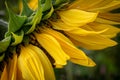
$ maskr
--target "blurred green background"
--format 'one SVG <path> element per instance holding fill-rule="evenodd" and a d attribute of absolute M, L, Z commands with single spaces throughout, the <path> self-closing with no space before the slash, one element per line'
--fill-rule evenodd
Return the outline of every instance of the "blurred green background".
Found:
<path fill-rule="evenodd" d="M 86 67 L 78 65 L 76 65 L 72 63 L 68 62 L 68 65 L 66 66 L 62 69 L 54 69 L 55 71 L 56 76 L 57 80 L 120 80 L 120 34 L 118 34 L 118 35 L 114 40 L 118 42 L 118 45 L 113 47 L 98 51 L 88 51 L 83 49 L 87 54 L 89 56 L 95 61 L 97 65 L 96 66 L 91 68 L 92 67 Z M 5 22 L 8 22 L 8 14 L 6 10 L 5 4 L 5 0 L 0 0 L 0 41 L 4 36 L 4 34 L 7 30 L 7 26 L 6 28 L 7 23 Z M 19 13 L 18 2 L 20 1 L 16 0 L 6 0 L 6 1 L 11 9 L 16 13 Z M 120 12 L 120 9 L 118 9 L 113 12 Z M 119 27 L 120 27 L 120 26 L 116 26 Z M 2 23 L 3 22 L 5 23 Z"/>

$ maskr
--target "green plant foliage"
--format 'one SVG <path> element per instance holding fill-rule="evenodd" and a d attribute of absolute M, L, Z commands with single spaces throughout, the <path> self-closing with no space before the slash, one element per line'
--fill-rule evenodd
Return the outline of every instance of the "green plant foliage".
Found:
<path fill-rule="evenodd" d="M 23 6 L 22 10 L 20 14 L 23 16 L 29 16 L 33 13 L 33 9 L 32 11 L 28 6 L 26 1 L 24 0 L 22 0 Z"/>
<path fill-rule="evenodd" d="M 26 16 L 22 16 L 14 14 L 8 7 L 6 3 L 6 6 L 9 14 L 9 18 L 8 31 L 6 34 L 6 36 L 10 36 L 11 32 L 15 32 L 19 30 L 20 30 L 20 29 L 25 21 L 26 21 L 27 17 Z"/>
<path fill-rule="evenodd" d="M 0 53 L 5 52 L 3 51 L 7 51 L 6 50 L 10 44 L 11 40 L 11 36 L 7 37 L 4 39 L 0 41 Z"/>
<path fill-rule="evenodd" d="M 34 30 L 36 26 L 36 24 L 37 24 L 41 21 L 42 15 L 42 9 L 41 0 L 39 0 L 38 4 L 38 8 L 36 13 L 33 18 L 31 22 L 26 24 L 27 25 L 32 25 L 30 29 L 26 32 L 24 33 L 28 34 L 34 31 Z"/>
<path fill-rule="evenodd" d="M 43 10 L 43 12 L 50 9 L 52 5 L 52 1 L 50 0 L 45 0 L 45 2 L 46 3 L 42 4 Z"/>
<path fill-rule="evenodd" d="M 5 56 L 5 53 L 2 53 L 1 57 L 0 55 L 0 63 L 2 61 Z"/>
<path fill-rule="evenodd" d="M 43 16 L 42 20 L 44 20 L 50 18 L 54 10 L 54 8 L 52 6 L 51 9 L 45 16 Z"/>

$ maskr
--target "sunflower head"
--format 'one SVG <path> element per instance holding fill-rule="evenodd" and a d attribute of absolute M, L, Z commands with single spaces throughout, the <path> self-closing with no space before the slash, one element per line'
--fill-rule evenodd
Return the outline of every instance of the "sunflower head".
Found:
<path fill-rule="evenodd" d="M 23 0 L 21 1 L 20 2 L 20 13 L 18 14 L 13 13 L 13 11 L 8 7 L 6 2 L 6 6 L 9 16 L 9 22 L 0 21 L 1 23 L 6 24 L 3 26 L 8 27 L 7 30 L 8 31 L 4 34 L 4 38 L 0 41 L 0 61 L 5 64 L 4 65 L 3 70 L 2 68 L 1 80 L 5 79 L 8 80 L 14 80 L 19 79 L 19 80 L 23 79 L 28 80 L 32 79 L 33 80 L 55 80 L 54 71 L 53 72 L 53 67 L 58 68 L 63 68 L 66 64 L 67 66 L 67 61 L 70 61 L 76 64 L 78 64 L 84 66 L 92 67 L 96 65 L 93 60 L 89 58 L 85 52 L 78 48 L 79 47 L 86 48 L 84 49 L 91 50 L 99 50 L 110 47 L 114 46 L 118 43 L 111 39 L 116 36 L 120 31 L 120 29 L 114 26 L 115 25 L 119 25 L 120 23 L 120 13 L 112 13 L 111 11 L 115 9 L 120 8 L 120 1 L 118 0 L 103 0 L 105 1 L 99 0 L 45 0 L 33 0 L 25 1 L 27 0 Z"/>

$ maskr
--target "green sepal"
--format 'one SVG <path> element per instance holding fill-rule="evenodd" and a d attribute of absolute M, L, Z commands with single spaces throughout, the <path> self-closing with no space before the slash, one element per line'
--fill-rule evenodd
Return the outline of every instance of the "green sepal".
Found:
<path fill-rule="evenodd" d="M 0 42 L 0 53 L 5 52 L 3 51 L 7 51 L 6 50 L 10 44 L 11 40 L 11 36 L 5 38 L 1 41 Z"/>
<path fill-rule="evenodd" d="M 2 55 L 0 55 L 0 62 L 4 59 L 5 55 L 5 53 L 2 53 Z"/>
<path fill-rule="evenodd" d="M 49 10 L 51 8 L 52 2 L 51 0 L 45 0 L 45 2 L 46 3 L 42 4 L 43 10 L 43 12 Z"/>
<path fill-rule="evenodd" d="M 43 16 L 42 20 L 45 20 L 51 17 L 52 13 L 54 12 L 54 8 L 52 6 L 51 9 L 45 16 Z"/>
<path fill-rule="evenodd" d="M 19 32 L 15 33 L 11 32 L 12 36 L 12 37 L 14 40 L 15 41 L 11 43 L 11 46 L 14 46 L 22 42 L 24 34 L 23 30 L 22 30 Z"/>
<path fill-rule="evenodd" d="M 28 18 L 26 16 L 22 16 L 14 14 L 8 7 L 6 3 L 7 10 L 9 14 L 9 18 L 8 31 L 6 34 L 6 37 L 10 35 L 12 33 L 10 32 L 15 32 L 19 30 L 22 26 L 26 20 Z"/>
<path fill-rule="evenodd" d="M 32 11 L 27 4 L 26 0 L 22 0 L 23 6 L 22 12 L 20 14 L 24 16 L 25 14 L 25 16 L 29 16 L 33 13 L 33 9 Z"/>
<path fill-rule="evenodd" d="M 36 13 L 33 18 L 31 22 L 30 22 L 25 25 L 32 25 L 28 31 L 26 32 L 25 33 L 25 34 L 29 34 L 29 33 L 33 32 L 36 26 L 36 24 L 40 23 L 42 16 L 42 7 L 41 0 L 39 0 L 38 4 L 38 8 Z"/>
<path fill-rule="evenodd" d="M 55 0 L 54 6 L 55 5 L 57 5 L 67 0 Z"/>

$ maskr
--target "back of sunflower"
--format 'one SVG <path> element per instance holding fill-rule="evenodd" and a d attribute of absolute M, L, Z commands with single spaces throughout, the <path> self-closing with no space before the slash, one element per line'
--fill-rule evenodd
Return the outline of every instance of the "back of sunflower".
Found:
<path fill-rule="evenodd" d="M 111 13 L 112 10 L 120 8 L 120 1 L 118 0 L 83 0 L 33 0 L 25 1 L 27 0 L 22 0 L 19 4 L 19 9 L 20 13 L 18 14 L 13 13 L 13 12 L 9 7 L 6 2 L 6 6 L 9 16 L 9 22 L 0 21 L 0 25 L 2 25 L 6 27 L 8 27 L 6 32 L 4 32 L 4 37 L 0 42 L 0 61 L 2 64 L 1 66 L 3 66 L 1 71 L 1 80 L 56 80 L 55 77 L 53 68 L 63 68 L 66 64 L 67 66 L 67 61 L 70 61 L 76 64 L 89 67 L 93 67 L 96 65 L 93 60 L 89 58 L 85 52 L 77 47 L 81 47 L 88 50 L 99 50 L 103 49 L 117 45 L 117 44 L 118 43 L 111 39 L 116 36 L 120 31 L 120 29 L 114 26 L 115 25 L 119 25 L 120 23 L 120 14 L 118 13 Z"/>

